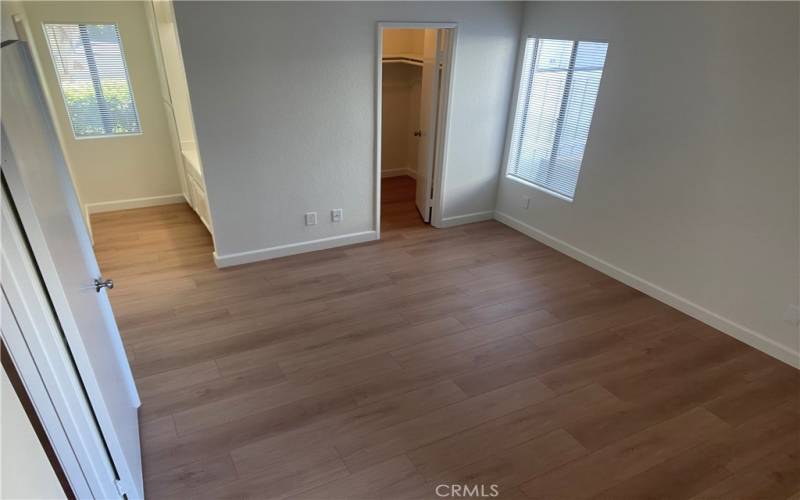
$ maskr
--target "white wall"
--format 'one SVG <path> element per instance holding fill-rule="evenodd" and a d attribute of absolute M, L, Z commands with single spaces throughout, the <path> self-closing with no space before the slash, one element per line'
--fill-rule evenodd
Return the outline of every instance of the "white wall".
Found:
<path fill-rule="evenodd" d="M 798 363 L 800 332 L 782 318 L 788 305 L 798 303 L 798 133 L 798 4 L 786 3 L 645 3 L 535 3 L 525 7 L 523 33 L 552 38 L 609 41 L 608 57 L 574 202 L 568 203 L 505 178 L 500 183 L 497 210 L 516 219 L 517 228 L 538 230 L 560 240 L 588 262 L 595 258 L 617 268 L 629 280 L 724 330 L 790 362 Z M 530 209 L 523 209 L 524 198 L 531 197 Z"/>
<path fill-rule="evenodd" d="M 451 113 L 444 217 L 493 210 L 519 31 L 520 5 L 515 3 L 474 2 L 454 3 L 358 3 L 181 2 L 174 4 L 215 231 L 216 251 L 222 256 L 374 230 L 374 148 L 376 31 L 378 21 L 453 21 L 459 23 Z M 318 210 L 320 225 L 304 227 L 303 213 Z M 344 222 L 335 225 L 329 222 L 331 208 L 344 208 Z"/>
<path fill-rule="evenodd" d="M 47 87 L 53 99 L 57 123 L 64 135 L 66 154 L 82 205 L 91 205 L 135 199 L 174 195 L 181 192 L 164 109 L 161 99 L 155 57 L 142 2 L 120 1 L 50 2 L 28 1 L 24 3 L 26 17 L 33 37 L 33 43 L 42 66 Z M 76 140 L 72 133 L 41 24 L 48 22 L 116 22 L 119 28 L 143 134 L 134 136 Z"/>
<path fill-rule="evenodd" d="M 1 374 L 0 396 L 0 499 L 56 499 L 67 498 L 58 480 L 24 409 L 12 386 L 4 367 Z"/>

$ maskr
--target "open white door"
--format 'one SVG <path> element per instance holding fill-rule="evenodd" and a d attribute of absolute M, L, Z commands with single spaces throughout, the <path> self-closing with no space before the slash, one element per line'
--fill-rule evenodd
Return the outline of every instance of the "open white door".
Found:
<path fill-rule="evenodd" d="M 443 161 L 441 151 L 444 138 L 442 133 L 444 129 L 442 118 L 445 114 L 446 101 L 443 97 L 443 89 L 446 84 L 445 79 L 449 76 L 452 38 L 452 28 L 425 29 L 424 52 L 421 83 L 419 140 L 418 149 L 418 164 L 416 188 L 416 205 L 424 221 L 430 223 L 431 219 L 434 191 L 433 187 L 438 165 Z"/>
<path fill-rule="evenodd" d="M 420 119 L 418 153 L 418 163 L 416 187 L 416 205 L 424 221 L 430 223 L 432 200 L 431 191 L 435 153 L 435 131 L 437 120 L 438 86 L 440 70 L 438 60 L 439 49 L 437 50 L 439 34 L 439 30 L 433 29 L 425 29 L 424 50 L 420 96 Z"/>
<path fill-rule="evenodd" d="M 51 119 L 44 104 L 42 92 L 25 42 L 15 42 L 2 47 L 2 171 L 47 290 L 118 476 L 118 492 L 130 499 L 143 497 L 142 473 L 138 421 L 139 400 L 134 381 L 105 289 L 95 290 L 94 280 L 100 278 L 99 269 L 77 199 Z"/>

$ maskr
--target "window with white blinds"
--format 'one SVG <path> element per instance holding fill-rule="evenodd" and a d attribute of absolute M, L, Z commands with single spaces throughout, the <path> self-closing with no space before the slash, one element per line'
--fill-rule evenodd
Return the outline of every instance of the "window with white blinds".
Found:
<path fill-rule="evenodd" d="M 71 125 L 76 138 L 85 138 L 137 134 L 141 133 L 140 123 L 130 83 L 118 29 L 115 24 L 44 24 L 44 30 Z"/>
<path fill-rule="evenodd" d="M 508 161 L 507 174 L 532 184 L 571 201 L 574 196 L 606 56 L 608 43 L 529 38 L 526 42 Z"/>

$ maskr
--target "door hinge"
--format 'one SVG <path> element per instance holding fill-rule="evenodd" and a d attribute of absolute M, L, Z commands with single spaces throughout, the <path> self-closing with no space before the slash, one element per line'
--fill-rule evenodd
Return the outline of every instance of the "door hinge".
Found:
<path fill-rule="evenodd" d="M 116 488 L 120 497 L 126 498 L 127 493 L 122 481 L 119 479 L 115 479 L 114 482 Z"/>

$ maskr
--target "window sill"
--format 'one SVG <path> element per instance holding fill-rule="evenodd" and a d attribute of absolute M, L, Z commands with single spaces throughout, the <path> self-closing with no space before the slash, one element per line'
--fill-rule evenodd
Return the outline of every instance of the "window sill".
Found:
<path fill-rule="evenodd" d="M 122 138 L 140 136 L 144 134 L 141 131 L 136 133 L 116 134 L 110 134 L 87 136 L 75 136 L 73 133 L 73 137 L 78 141 L 95 139 L 103 139 Z"/>
<path fill-rule="evenodd" d="M 570 203 L 574 202 L 574 198 L 570 198 L 564 195 L 548 189 L 516 176 L 508 174 L 504 177 L 509 180 L 537 190 L 545 193 L 563 201 Z"/>

